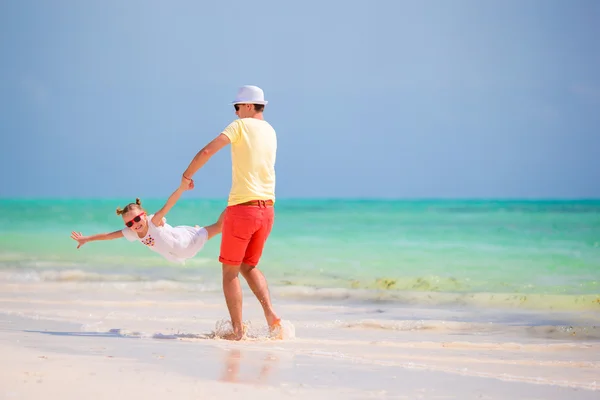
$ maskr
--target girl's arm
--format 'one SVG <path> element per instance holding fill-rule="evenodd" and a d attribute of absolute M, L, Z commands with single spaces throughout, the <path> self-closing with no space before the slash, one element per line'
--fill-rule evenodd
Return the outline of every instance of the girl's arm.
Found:
<path fill-rule="evenodd" d="M 84 236 L 79 232 L 72 232 L 71 238 L 78 242 L 77 248 L 79 248 L 88 242 L 102 240 L 110 240 L 117 239 L 123 237 L 123 234 L 121 230 L 109 233 L 104 233 L 88 236 Z"/>
<path fill-rule="evenodd" d="M 177 202 L 180 198 L 182 193 L 187 190 L 193 189 L 194 185 L 192 180 L 188 183 L 184 183 L 173 192 L 163 207 L 159 211 L 155 213 L 152 219 L 152 223 L 156 226 L 163 226 L 163 219 L 170 210 Z"/>

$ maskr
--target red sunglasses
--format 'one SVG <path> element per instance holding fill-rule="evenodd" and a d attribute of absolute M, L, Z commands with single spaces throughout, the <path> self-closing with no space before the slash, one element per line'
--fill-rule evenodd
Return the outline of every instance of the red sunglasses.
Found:
<path fill-rule="evenodd" d="M 132 227 L 134 223 L 140 222 L 141 218 L 141 216 L 145 214 L 145 212 L 142 212 L 142 213 L 138 215 L 131 220 L 125 223 L 126 226 L 128 227 Z"/>

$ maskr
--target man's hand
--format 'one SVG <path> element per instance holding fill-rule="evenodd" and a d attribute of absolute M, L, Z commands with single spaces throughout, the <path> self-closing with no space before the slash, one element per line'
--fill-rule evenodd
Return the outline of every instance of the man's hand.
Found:
<path fill-rule="evenodd" d="M 194 189 L 194 181 L 182 175 L 180 186 L 179 188 L 184 191 Z"/>

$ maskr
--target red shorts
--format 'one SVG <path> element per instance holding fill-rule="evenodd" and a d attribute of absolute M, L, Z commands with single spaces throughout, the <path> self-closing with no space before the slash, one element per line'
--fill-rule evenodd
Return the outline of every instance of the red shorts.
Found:
<path fill-rule="evenodd" d="M 261 204 L 259 205 L 238 205 L 228 206 L 225 211 L 222 232 L 219 262 L 224 264 L 237 266 L 242 263 L 252 266 L 256 266 L 261 257 L 265 243 L 271 231 L 274 220 L 274 206 Z"/>

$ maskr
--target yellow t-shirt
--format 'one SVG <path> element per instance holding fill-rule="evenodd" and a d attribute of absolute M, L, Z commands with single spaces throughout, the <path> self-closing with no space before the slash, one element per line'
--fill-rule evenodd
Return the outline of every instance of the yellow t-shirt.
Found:
<path fill-rule="evenodd" d="M 221 132 L 231 140 L 232 174 L 232 183 L 228 201 L 228 205 L 234 205 L 253 200 L 275 200 L 275 165 L 277 145 L 276 132 L 268 122 L 254 118 L 236 119 Z"/>

